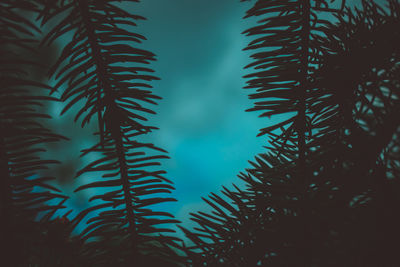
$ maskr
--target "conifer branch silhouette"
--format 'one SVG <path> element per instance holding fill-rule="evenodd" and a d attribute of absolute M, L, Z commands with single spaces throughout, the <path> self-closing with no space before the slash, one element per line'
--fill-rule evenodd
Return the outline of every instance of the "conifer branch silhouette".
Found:
<path fill-rule="evenodd" d="M 253 7 L 247 11 L 245 18 L 254 16 L 261 17 L 256 26 L 244 32 L 247 36 L 256 36 L 244 50 L 256 50 L 252 57 L 255 61 L 245 67 L 255 70 L 244 78 L 248 78 L 246 89 L 256 89 L 256 93 L 250 94 L 250 99 L 256 99 L 255 106 L 247 111 L 264 111 L 259 117 L 267 117 L 285 114 L 288 116 L 285 120 L 260 130 L 259 136 L 270 135 L 271 140 L 270 154 L 256 159 L 258 162 L 275 157 L 279 164 L 280 171 L 269 170 L 274 164 L 263 164 L 265 169 L 254 164 L 258 168 L 253 171 L 259 174 L 267 171 L 278 176 L 276 187 L 286 187 L 288 194 L 295 204 L 294 211 L 283 206 L 273 208 L 273 213 L 284 213 L 287 208 L 289 218 L 298 221 L 299 227 L 304 230 L 299 233 L 308 232 L 308 227 L 306 223 L 307 203 L 306 191 L 310 182 L 307 178 L 306 159 L 308 148 L 305 135 L 311 131 L 307 116 L 308 96 L 310 89 L 310 78 L 313 71 L 313 65 L 317 65 L 318 56 L 313 45 L 313 37 L 320 26 L 317 17 L 312 11 L 309 1 L 256 1 Z M 260 254 L 251 259 L 246 257 L 241 259 L 233 260 L 222 259 L 221 264 L 239 266 L 249 264 L 264 263 L 264 257 Z M 247 221 L 247 216 L 241 212 L 248 212 L 254 209 L 252 201 L 241 209 L 239 220 Z M 304 252 L 300 254 L 306 258 L 296 260 L 305 261 L 309 258 L 305 255 L 309 251 L 305 245 Z M 300 221 L 297 214 L 303 214 Z M 287 177 L 280 177 L 283 172 Z M 247 193 L 254 196 L 254 191 Z M 236 251 L 240 256 L 244 253 Z M 282 223 L 288 219 L 282 218 Z M 244 236 L 240 239 L 248 238 Z"/>
<path fill-rule="evenodd" d="M 262 111 L 261 117 L 266 117 L 287 114 L 286 118 L 261 130 L 260 135 L 268 135 L 271 141 L 267 153 L 258 155 L 247 173 L 241 173 L 239 177 L 246 182 L 246 189 L 223 190 L 224 200 L 213 194 L 205 201 L 212 207 L 212 213 L 192 213 L 192 219 L 200 225 L 192 231 L 182 229 L 194 244 L 186 250 L 195 266 L 302 266 L 379 265 L 390 266 L 395 262 L 392 235 L 399 236 L 399 232 L 393 225 L 398 222 L 396 208 L 400 203 L 395 193 L 399 188 L 398 176 L 393 175 L 398 156 L 397 152 L 388 153 L 392 159 L 385 158 L 385 149 L 397 147 L 398 142 L 393 140 L 398 136 L 398 95 L 397 41 L 399 29 L 397 25 L 399 5 L 398 1 L 388 1 L 389 7 L 387 12 L 373 1 L 362 1 L 362 8 L 354 11 L 348 8 L 322 10 L 336 13 L 337 24 L 319 19 L 318 6 L 304 5 L 305 1 L 257 1 L 246 16 L 260 16 L 259 25 L 247 30 L 246 34 L 260 36 L 251 41 L 246 49 L 258 51 L 252 56 L 255 61 L 247 66 L 253 68 L 247 88 L 257 90 L 249 98 L 258 100 L 250 111 Z M 392 241 L 380 248 L 371 243 L 371 239 Z M 377 213 L 380 219 L 374 218 Z"/>
<path fill-rule="evenodd" d="M 141 16 L 133 15 L 121 8 L 120 4 L 139 1 L 87 0 L 3 0 L 0 4 L 0 156 L 2 236 L 6 266 L 330 266 L 399 266 L 396 245 L 400 237 L 398 209 L 400 202 L 400 155 L 399 95 L 400 81 L 400 4 L 398 0 L 388 0 L 384 7 L 371 0 L 361 0 L 361 7 L 350 9 L 344 0 L 331 1 L 257 0 L 245 16 L 260 18 L 256 25 L 243 33 L 252 38 L 245 50 L 254 51 L 246 88 L 254 91 L 248 96 L 256 102 L 249 111 L 262 112 L 260 117 L 279 117 L 277 121 L 260 130 L 259 135 L 270 140 L 266 152 L 258 155 L 251 162 L 252 168 L 238 174 L 246 187 L 231 190 L 224 187 L 219 194 L 213 193 L 203 200 L 211 207 L 212 211 L 191 213 L 192 220 L 198 224 L 193 231 L 180 227 L 192 243 L 181 247 L 164 224 L 178 223 L 171 214 L 153 209 L 154 205 L 175 200 L 164 196 L 175 189 L 159 167 L 161 160 L 167 158 L 165 151 L 151 143 L 144 143 L 139 138 L 157 128 L 147 125 L 148 116 L 155 113 L 151 108 L 160 98 L 152 92 L 150 82 L 157 79 L 149 65 L 155 58 L 155 54 L 137 47 L 146 38 L 133 30 Z M 75 122 L 80 121 L 82 128 L 94 120 L 98 127 L 98 143 L 82 151 L 82 156 L 91 155 L 95 158 L 76 174 L 90 176 L 90 181 L 74 191 L 97 189 L 91 200 L 93 204 L 69 221 L 70 210 L 60 218 L 54 218 L 59 209 L 64 207 L 67 197 L 49 183 L 53 178 L 42 174 L 42 170 L 57 162 L 43 159 L 46 144 L 66 138 L 52 132 L 42 125 L 42 121 L 50 116 L 38 106 L 57 99 L 40 92 L 61 93 L 61 100 L 66 103 L 62 112 L 75 112 Z M 69 39 L 60 56 L 48 73 L 57 81 L 53 88 L 32 79 L 29 68 L 39 64 L 20 55 L 21 50 L 33 56 L 36 50 L 35 36 L 48 24 L 51 28 L 42 41 L 43 46 Z M 24 13 L 37 14 L 41 22 L 40 27 L 24 17 Z M 76 236 L 70 234 L 87 216 L 87 226 Z M 321 14 L 335 17 L 336 22 L 321 19 Z M 176 253 L 177 248 L 187 254 L 183 257 Z"/>
<path fill-rule="evenodd" d="M 174 189 L 170 181 L 163 176 L 165 171 L 153 168 L 161 164 L 159 160 L 167 158 L 164 150 L 150 143 L 139 142 L 139 137 L 158 128 L 143 124 L 148 114 L 154 114 L 147 104 L 156 104 L 155 100 L 161 99 L 148 89 L 152 87 L 148 82 L 159 78 L 152 76 L 153 70 L 144 66 L 155 60 L 154 54 L 145 50 L 136 48 L 135 44 L 141 43 L 146 38 L 132 31 L 132 26 L 136 26 L 136 21 L 144 18 L 127 12 L 117 5 L 118 1 L 102 0 L 74 0 L 63 3 L 52 11 L 42 14 L 44 24 L 53 19 L 58 21 L 43 40 L 42 44 L 50 44 L 66 34 L 72 34 L 72 39 L 64 48 L 60 57 L 49 73 L 58 79 L 55 88 L 59 89 L 64 87 L 61 99 L 68 102 L 63 109 L 62 114 L 75 106 L 80 108 L 75 117 L 75 122 L 82 117 L 82 127 L 89 123 L 92 118 L 96 117 L 99 128 L 100 141 L 95 145 L 82 151 L 82 155 L 102 153 L 102 157 L 90 163 L 77 173 L 77 177 L 84 173 L 102 171 L 102 178 L 92 178 L 92 182 L 78 187 L 75 191 L 96 188 L 103 192 L 90 198 L 98 203 L 79 214 L 71 223 L 76 226 L 88 213 L 98 212 L 88 220 L 88 225 L 79 236 L 87 243 L 86 252 L 93 266 L 127 266 L 131 264 L 149 264 L 153 261 L 162 261 L 164 265 L 179 260 L 171 249 L 177 239 L 164 234 L 174 230 L 158 225 L 178 223 L 170 213 L 155 211 L 150 206 L 176 200 L 162 195 Z"/>
<path fill-rule="evenodd" d="M 50 87 L 33 79 L 29 69 L 33 67 L 40 68 L 39 64 L 22 56 L 23 54 L 33 55 L 37 44 L 35 37 L 41 31 L 28 19 L 21 14 L 29 14 L 37 11 L 38 7 L 30 1 L 7 1 L 0 2 L 0 147 L 0 165 L 1 185 L 0 215 L 2 222 L 1 237 L 3 256 L 0 263 L 5 266 L 27 266 L 34 263 L 40 264 L 47 260 L 41 256 L 47 245 L 44 240 L 51 237 L 44 229 L 49 222 L 48 215 L 63 207 L 63 203 L 67 197 L 49 183 L 55 177 L 43 176 L 41 171 L 58 162 L 43 158 L 47 143 L 58 141 L 66 137 L 53 133 L 43 125 L 43 120 L 51 117 L 40 110 L 44 102 L 54 101 L 58 100 L 47 95 Z"/>

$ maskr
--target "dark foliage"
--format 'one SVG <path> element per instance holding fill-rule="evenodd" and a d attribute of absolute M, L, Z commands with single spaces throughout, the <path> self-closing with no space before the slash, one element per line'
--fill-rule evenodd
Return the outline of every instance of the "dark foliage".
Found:
<path fill-rule="evenodd" d="M 387 0 L 387 6 L 381 6 L 370 0 L 361 0 L 362 7 L 348 8 L 345 1 L 257 0 L 244 18 L 257 17 L 258 23 L 243 33 L 251 40 L 245 49 L 253 52 L 246 87 L 255 105 L 247 111 L 261 112 L 260 118 L 274 118 L 276 122 L 260 130 L 259 136 L 266 138 L 269 144 L 265 153 L 258 155 L 250 162 L 253 167 L 239 174 L 246 186 L 232 191 L 224 187 L 220 194 L 212 194 L 203 200 L 212 208 L 211 212 L 192 213 L 192 219 L 198 226 L 192 230 L 180 227 L 192 244 L 181 245 L 181 240 L 172 236 L 169 225 L 178 223 L 170 213 L 155 210 L 155 205 L 176 200 L 168 196 L 174 188 L 159 166 L 167 152 L 151 143 L 143 143 L 140 138 L 156 129 L 147 122 L 159 97 L 152 93 L 151 81 L 158 79 L 148 65 L 156 59 L 154 54 L 139 47 L 145 37 L 135 33 L 136 22 L 145 18 L 124 11 L 117 0 L 3 0 L 0 4 L 0 148 L 2 243 L 4 249 L 4 266 L 399 266 L 396 243 L 400 237 L 398 209 L 400 202 L 399 192 L 400 56 L 400 3 L 395 0 Z M 62 112 L 74 113 L 76 122 L 85 127 L 95 120 L 97 144 L 82 150 L 81 155 L 95 158 L 75 174 L 89 176 L 89 181 L 74 190 L 96 189 L 96 194 L 89 199 L 92 205 L 73 217 L 63 210 L 67 198 L 42 171 L 58 161 L 46 159 L 46 147 L 52 142 L 68 139 L 45 128 L 49 116 L 42 106 L 51 101 L 65 102 Z M 64 39 L 69 39 L 52 66 L 31 59 L 38 51 Z M 51 87 L 41 80 L 46 71 L 56 84 Z M 77 226 L 86 222 L 79 234 L 73 234 Z"/>
<path fill-rule="evenodd" d="M 145 103 L 156 104 L 154 100 L 159 98 L 151 92 L 148 82 L 157 78 L 151 74 L 153 70 L 142 65 L 150 63 L 155 58 L 152 53 L 135 47 L 135 43 L 140 43 L 144 37 L 131 31 L 136 21 L 144 18 L 126 12 L 117 5 L 116 1 L 97 1 L 78 0 L 66 1 L 52 11 L 42 14 L 44 18 L 43 23 L 53 20 L 57 21 L 43 40 L 43 44 L 51 43 L 66 34 L 72 34 L 72 40 L 65 46 L 60 57 L 50 71 L 50 75 L 55 75 L 57 80 L 56 89 L 64 87 L 61 100 L 67 102 L 62 113 L 76 106 L 80 106 L 74 121 L 82 117 L 82 128 L 95 116 L 99 127 L 99 142 L 90 148 L 83 150 L 82 156 L 91 153 L 102 156 L 79 171 L 77 175 L 88 172 L 102 172 L 100 180 L 94 177 L 91 183 L 80 186 L 76 191 L 92 188 L 107 189 L 105 193 L 93 196 L 90 200 L 98 202 L 75 218 L 74 225 L 89 212 L 100 211 L 89 219 L 89 224 L 79 237 L 86 243 L 83 252 L 95 266 L 125 265 L 148 261 L 153 257 L 161 257 L 165 260 L 174 255 L 169 246 L 174 243 L 174 238 L 164 234 L 173 230 L 158 225 L 177 222 L 170 213 L 154 211 L 152 205 L 175 200 L 169 197 L 163 197 L 160 193 L 170 193 L 173 188 L 170 181 L 162 176 L 164 172 L 150 167 L 160 165 L 159 160 L 168 157 L 164 155 L 154 155 L 153 151 L 166 152 L 152 144 L 139 142 L 139 136 L 151 132 L 155 127 L 145 125 L 140 121 L 147 121 L 145 114 L 155 114 Z"/>
<path fill-rule="evenodd" d="M 50 88 L 46 85 L 33 80 L 26 70 L 36 64 L 19 55 L 24 52 L 33 53 L 36 43 L 34 37 L 40 30 L 20 14 L 24 12 L 35 12 L 38 8 L 29 1 L 1 1 L 0 6 L 0 82 L 0 160 L 1 186 L 0 216 L 2 221 L 1 238 L 3 256 L 1 260 L 3 266 L 27 266 L 32 262 L 43 262 L 41 245 L 44 238 L 52 238 L 52 234 L 45 231 L 46 225 L 53 223 L 45 215 L 61 207 L 63 202 L 67 197 L 60 193 L 60 191 L 47 182 L 54 178 L 38 175 L 39 171 L 47 168 L 57 161 L 45 159 L 41 156 L 45 150 L 46 144 L 65 138 L 53 133 L 44 127 L 41 122 L 49 116 L 40 112 L 38 108 L 46 101 L 56 101 L 53 97 L 46 96 Z M 42 216 L 41 220 L 37 221 L 38 216 Z"/>
<path fill-rule="evenodd" d="M 76 106 L 77 110 L 76 121 L 82 116 L 82 128 L 95 114 L 99 127 L 99 143 L 84 150 L 82 156 L 91 153 L 99 157 L 77 173 L 96 172 L 90 183 L 80 186 L 76 191 L 92 188 L 107 189 L 106 193 L 95 195 L 90 199 L 96 203 L 69 221 L 65 215 L 62 219 L 53 219 L 51 213 L 43 217 L 44 230 L 50 239 L 41 246 L 48 254 L 45 260 L 40 259 L 42 252 L 22 257 L 27 260 L 24 266 L 30 263 L 46 266 L 89 266 L 100 266 L 159 263 L 167 266 L 180 259 L 171 249 L 176 239 L 169 236 L 170 229 L 159 225 L 178 222 L 169 213 L 152 210 L 152 205 L 175 200 L 162 195 L 173 190 L 170 181 L 163 177 L 164 171 L 153 168 L 159 164 L 159 160 L 168 157 L 162 154 L 158 155 L 153 151 L 166 152 L 152 144 L 139 142 L 138 137 L 157 128 L 141 123 L 147 120 L 144 115 L 155 112 L 142 103 L 156 104 L 157 95 L 153 95 L 147 82 L 158 78 L 149 74 L 154 71 L 144 66 L 154 59 L 154 55 L 150 52 L 134 47 L 134 43 L 139 43 L 146 38 L 132 32 L 130 27 L 136 26 L 135 21 L 144 18 L 128 13 L 116 5 L 118 1 L 11 1 L 2 3 L 3 46 L 2 53 L 2 118 L 1 123 L 2 165 L 3 183 L 2 218 L 8 218 L 10 227 L 3 228 L 10 234 L 20 232 L 14 221 L 34 228 L 39 209 L 56 209 L 63 206 L 43 206 L 49 201 L 61 195 L 45 191 L 33 192 L 34 186 L 41 186 L 53 190 L 57 190 L 46 183 L 47 177 L 35 177 L 40 169 L 53 162 L 38 159 L 33 155 L 40 150 L 35 145 L 45 142 L 57 140 L 60 136 L 52 134 L 32 119 L 48 116 L 44 114 L 35 113 L 31 106 L 40 105 L 40 101 L 58 100 L 52 97 L 31 95 L 24 91 L 36 87 L 43 87 L 50 90 L 50 94 L 56 91 L 61 92 L 61 100 L 67 102 L 62 113 Z M 15 46 L 34 51 L 33 41 L 23 36 L 35 37 L 34 31 L 40 32 L 36 25 L 18 14 L 26 9 L 41 19 L 41 29 L 46 23 L 51 24 L 51 28 L 41 41 L 41 45 L 48 45 L 65 35 L 70 34 L 72 40 L 66 45 L 56 63 L 50 70 L 50 75 L 55 76 L 57 83 L 53 88 L 22 78 L 23 66 L 32 63 L 14 57 Z M 89 225 L 76 237 L 69 237 L 73 229 L 90 213 Z M 75 258 L 67 253 L 69 247 L 73 247 L 78 253 Z M 32 238 L 22 232 L 20 237 L 40 241 L 39 235 Z M 29 224 L 14 217 L 29 220 Z M 35 206 L 31 210 L 24 206 Z M 19 251 L 14 246 L 11 251 Z M 24 242 L 10 241 L 16 244 Z M 26 247 L 35 247 L 32 243 Z M 14 261 L 16 255 L 10 255 Z"/>
<path fill-rule="evenodd" d="M 191 214 L 199 226 L 194 233 L 183 229 L 194 244 L 188 251 L 195 266 L 395 266 L 399 264 L 396 254 L 396 242 L 400 233 L 396 226 L 399 222 L 398 210 L 400 198 L 395 194 L 399 189 L 398 132 L 399 82 L 399 2 L 390 0 L 386 9 L 370 1 L 362 1 L 362 9 L 323 9 L 306 1 L 257 1 L 245 16 L 261 16 L 258 25 L 245 32 L 249 36 L 257 36 L 245 49 L 255 50 L 254 62 L 249 65 L 255 71 L 250 74 L 247 88 L 257 90 L 249 97 L 257 101 L 251 111 L 262 111 L 261 117 L 281 115 L 282 121 L 260 130 L 260 135 L 268 135 L 270 142 L 268 152 L 255 157 L 254 166 L 238 176 L 247 183 L 246 189 L 222 190 L 223 198 L 213 194 L 206 201 L 214 210 L 210 213 Z M 322 11 L 328 11 L 337 18 L 337 23 L 320 19 Z"/>

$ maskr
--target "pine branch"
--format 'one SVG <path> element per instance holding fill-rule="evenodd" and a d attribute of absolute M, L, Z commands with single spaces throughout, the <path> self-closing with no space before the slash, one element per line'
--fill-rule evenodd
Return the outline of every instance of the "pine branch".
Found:
<path fill-rule="evenodd" d="M 38 64 L 22 57 L 21 54 L 27 54 L 32 55 L 35 50 L 35 35 L 41 31 L 31 22 L 21 14 L 32 14 L 38 10 L 37 6 L 30 1 L 1 1 L 0 6 L 0 44 L 0 78 L 1 82 L 0 93 L 0 149 L 1 195 L 0 210 L 2 221 L 2 228 L 1 239 L 5 254 L 1 262 L 8 266 L 18 266 L 34 264 L 40 264 L 39 255 L 45 247 L 41 240 L 47 235 L 42 230 L 43 223 L 37 220 L 54 212 L 59 209 L 64 207 L 62 201 L 58 204 L 53 203 L 67 198 L 56 188 L 48 183 L 55 178 L 42 175 L 41 170 L 49 168 L 50 164 L 59 163 L 54 160 L 46 160 L 41 157 L 48 143 L 58 141 L 66 138 L 53 133 L 40 124 L 44 117 L 46 119 L 50 117 L 38 109 L 44 102 L 57 100 L 42 93 L 51 90 L 48 86 L 34 80 L 28 70 L 32 67 L 39 68 Z"/>
<path fill-rule="evenodd" d="M 259 21 L 259 25 L 247 31 L 248 35 L 262 35 L 249 44 L 248 48 L 260 51 L 252 56 L 256 61 L 248 65 L 258 71 L 249 75 L 248 88 L 256 88 L 256 93 L 250 98 L 261 99 L 252 110 L 268 110 L 260 116 L 290 114 L 289 118 L 261 130 L 260 135 L 267 133 L 272 140 L 266 154 L 258 155 L 252 163 L 253 167 L 239 177 L 246 182 L 246 189 L 224 190 L 225 199 L 213 194 L 206 201 L 213 210 L 209 213 L 196 212 L 191 218 L 200 226 L 191 231 L 182 229 L 194 244 L 186 250 L 194 265 L 243 266 L 328 266 L 380 264 L 383 260 L 387 266 L 396 261 L 391 243 L 387 244 L 384 240 L 394 241 L 400 234 L 395 226 L 399 199 L 395 193 L 399 186 L 398 178 L 388 182 L 387 177 L 396 167 L 387 168 L 388 161 L 397 162 L 398 152 L 384 153 L 388 149 L 396 149 L 398 132 L 397 107 L 398 103 L 397 28 L 398 2 L 390 1 L 390 11 L 386 12 L 372 1 L 363 1 L 363 8 L 354 14 L 348 9 L 337 15 L 338 25 L 318 19 L 314 11 L 309 14 L 310 20 L 302 20 L 301 3 L 295 8 L 295 1 L 258 1 L 247 14 L 254 16 L 271 15 Z M 304 141 L 304 161 L 299 159 L 299 148 Z M 370 240 L 379 240 L 378 245 L 373 245 Z M 310 30 L 304 30 L 309 24 Z"/>
<path fill-rule="evenodd" d="M 102 153 L 101 157 L 78 172 L 78 176 L 85 173 L 102 171 L 102 178 L 92 178 L 92 182 L 79 187 L 75 191 L 91 188 L 102 188 L 104 193 L 93 196 L 90 200 L 98 203 L 82 212 L 72 224 L 75 224 L 89 213 L 96 212 L 80 236 L 87 244 L 87 252 L 96 266 L 109 266 L 109 264 L 144 264 L 162 257 L 168 262 L 180 261 L 179 257 L 173 252 L 171 247 L 175 246 L 175 238 L 162 234 L 173 231 L 167 228 L 160 228 L 159 225 L 179 222 L 168 213 L 154 211 L 151 206 L 176 199 L 161 196 L 174 189 L 169 180 L 163 177 L 164 171 L 153 169 L 160 164 L 160 160 L 168 157 L 160 153 L 166 152 L 152 144 L 139 142 L 139 136 L 151 132 L 155 127 L 146 125 L 141 121 L 147 121 L 146 115 L 156 113 L 146 106 L 157 102 L 153 101 L 160 98 L 145 88 L 152 88 L 147 82 L 159 79 L 151 74 L 153 70 L 141 65 L 150 63 L 156 57 L 152 53 L 135 47 L 144 37 L 131 31 L 137 20 L 145 19 L 127 12 L 114 3 L 120 1 L 107 1 L 77 0 L 67 2 L 52 13 L 43 15 L 45 21 L 53 19 L 59 21 L 46 36 L 42 43 L 51 43 L 65 34 L 73 34 L 72 41 L 66 45 L 59 59 L 50 72 L 58 79 L 56 87 L 66 87 L 61 96 L 63 101 L 69 101 L 64 108 L 63 113 L 75 106 L 79 107 L 75 120 L 83 116 L 82 126 L 88 124 L 93 116 L 97 117 L 100 139 L 98 144 L 83 151 L 83 155 L 90 153 Z"/>

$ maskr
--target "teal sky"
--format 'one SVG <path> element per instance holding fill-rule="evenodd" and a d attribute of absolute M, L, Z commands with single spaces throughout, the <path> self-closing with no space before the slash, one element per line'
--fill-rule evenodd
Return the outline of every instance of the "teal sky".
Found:
<path fill-rule="evenodd" d="M 242 77 L 247 73 L 242 68 L 251 62 L 249 53 L 241 51 L 250 39 L 240 34 L 253 25 L 254 21 L 241 19 L 251 3 L 242 3 L 238 0 L 143 0 L 139 3 L 130 4 L 125 7 L 129 12 L 146 17 L 146 21 L 140 21 L 134 30 L 148 38 L 141 47 L 156 54 L 158 60 L 150 65 L 161 80 L 152 83 L 155 93 L 163 98 L 156 107 L 152 107 L 158 114 L 149 117 L 149 125 L 161 128 L 146 137 L 144 141 L 151 142 L 169 152 L 170 159 L 162 162 L 161 169 L 167 171 L 166 177 L 173 181 L 176 189 L 172 195 L 179 202 L 167 203 L 155 208 L 171 212 L 188 228 L 190 220 L 189 212 L 209 209 L 201 197 L 205 197 L 211 192 L 218 192 L 223 184 L 231 189 L 231 183 L 242 184 L 236 174 L 250 167 L 248 160 L 253 160 L 254 156 L 265 151 L 263 146 L 267 145 L 265 137 L 256 137 L 258 130 L 271 124 L 268 118 L 258 118 L 256 113 L 244 112 L 254 104 L 248 98 L 249 91 L 244 90 L 245 81 Z M 77 212 L 88 206 L 88 198 L 99 193 L 96 189 L 90 189 L 73 194 L 73 190 L 82 184 L 88 183 L 99 178 L 93 173 L 87 173 L 78 178 L 76 183 L 68 183 L 75 175 L 76 166 L 85 166 L 87 162 L 97 158 L 94 154 L 79 159 L 80 149 L 88 147 L 97 140 L 92 135 L 97 129 L 97 124 L 92 123 L 82 131 L 79 124 L 73 123 L 74 112 L 69 112 L 60 119 L 53 120 L 53 126 L 57 132 L 70 137 L 79 134 L 79 138 L 73 138 L 68 142 L 50 145 L 48 154 L 64 163 L 55 167 L 58 181 L 64 185 L 63 189 L 71 198 L 66 205 Z M 58 118 L 63 105 L 52 103 L 53 118 Z M 67 35 L 61 43 L 68 41 Z"/>
<path fill-rule="evenodd" d="M 204 1 L 190 0 L 147 0 L 135 5 L 134 13 L 146 17 L 147 21 L 141 21 L 136 30 L 148 39 L 142 46 L 157 55 L 157 62 L 151 65 L 161 80 L 153 83 L 155 93 L 163 98 L 156 109 L 158 114 L 151 118 L 150 122 L 161 129 L 148 136 L 149 141 L 167 150 L 171 159 L 164 161 L 162 167 L 168 172 L 167 177 L 174 181 L 176 189 L 173 195 L 178 199 L 178 203 L 170 203 L 168 208 L 179 219 L 187 223 L 188 213 L 205 208 L 201 197 L 221 189 L 221 185 L 229 186 L 232 182 L 240 183 L 236 175 L 251 165 L 247 161 L 253 158 L 258 153 L 263 152 L 263 138 L 256 138 L 259 129 L 263 127 L 262 119 L 257 118 L 257 114 L 245 112 L 252 104 L 243 88 L 245 82 L 242 77 L 245 73 L 243 67 L 250 62 L 249 55 L 242 51 L 248 41 L 241 33 L 251 25 L 242 18 L 249 5 L 238 1 L 226 0 L 208 0 Z"/>
<path fill-rule="evenodd" d="M 140 21 L 136 31 L 148 39 L 142 46 L 157 55 L 157 61 L 151 65 L 161 80 L 153 83 L 155 93 L 163 98 L 156 109 L 158 114 L 151 118 L 150 122 L 161 129 L 148 136 L 148 140 L 168 151 L 171 158 L 163 162 L 162 168 L 168 172 L 167 177 L 174 182 L 176 190 L 172 195 L 179 200 L 165 207 L 187 226 L 189 222 L 189 213 L 209 208 L 201 198 L 212 192 L 218 192 L 223 184 L 229 188 L 232 183 L 242 184 L 236 174 L 250 167 L 248 160 L 253 160 L 255 155 L 265 151 L 263 146 L 267 145 L 265 137 L 256 137 L 258 130 L 273 123 L 267 118 L 258 118 L 256 113 L 244 112 L 253 105 L 247 95 L 253 92 L 244 90 L 246 71 L 242 68 L 251 62 L 250 53 L 242 51 L 250 39 L 240 33 L 256 24 L 254 19 L 241 19 L 253 3 L 237 0 L 144 0 L 137 4 L 130 5 L 132 13 L 146 17 L 147 21 Z M 360 6 L 359 0 L 347 2 L 352 6 Z M 340 7 L 341 0 L 333 2 L 331 7 Z M 319 14 L 326 19 L 333 19 L 326 13 Z"/>
<path fill-rule="evenodd" d="M 149 39 L 139 46 L 156 54 L 158 59 L 150 66 L 161 80 L 153 82 L 154 93 L 163 98 L 157 106 L 150 107 L 158 113 L 152 116 L 146 115 L 149 120 L 148 125 L 157 126 L 158 130 L 139 140 L 149 142 L 168 151 L 169 159 L 163 161 L 159 169 L 167 171 L 166 177 L 172 181 L 176 189 L 171 196 L 179 200 L 152 207 L 156 210 L 163 210 L 171 213 L 186 226 L 190 228 L 190 218 L 189 213 L 208 209 L 207 204 L 200 198 L 222 189 L 222 185 L 231 188 L 232 183 L 241 184 L 238 174 L 251 166 L 247 161 L 253 159 L 255 155 L 264 151 L 265 139 L 256 137 L 259 129 L 271 122 L 258 118 L 256 113 L 244 112 L 254 104 L 248 98 L 248 91 L 244 90 L 246 72 L 243 68 L 250 62 L 249 53 L 241 51 L 249 40 L 240 33 L 251 26 L 251 21 L 241 19 L 249 7 L 249 3 L 242 3 L 238 0 L 144 0 L 139 3 L 129 4 L 124 7 L 131 13 L 140 15 L 148 19 L 138 21 L 138 26 L 132 29 Z M 53 119 L 51 125 L 55 132 L 68 136 L 71 140 L 50 144 L 45 155 L 62 162 L 51 169 L 56 175 L 59 184 L 70 198 L 65 204 L 74 210 L 72 216 L 88 206 L 96 204 L 87 202 L 89 198 L 100 193 L 98 189 L 88 189 L 74 194 L 75 188 L 99 179 L 101 173 L 86 173 L 77 178 L 75 183 L 70 182 L 78 170 L 84 167 L 88 162 L 98 159 L 98 155 L 91 153 L 80 159 L 81 150 L 96 143 L 98 137 L 94 137 L 93 133 L 98 131 L 97 123 L 93 121 L 82 129 L 79 123 L 73 123 L 76 111 L 72 110 L 60 117 L 60 112 L 65 104 L 53 102 L 51 108 Z M 71 39 L 71 35 L 64 35 L 59 42 L 60 48 Z"/>

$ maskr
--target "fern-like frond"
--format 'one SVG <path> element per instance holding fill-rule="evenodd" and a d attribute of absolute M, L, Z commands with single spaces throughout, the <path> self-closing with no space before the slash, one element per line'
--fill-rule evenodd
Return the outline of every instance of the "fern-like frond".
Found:
<path fill-rule="evenodd" d="M 87 242 L 87 250 L 96 266 L 108 266 L 112 264 L 146 263 L 162 256 L 171 262 L 178 259 L 167 259 L 174 255 L 170 246 L 174 246 L 175 239 L 167 235 L 172 230 L 161 225 L 177 222 L 170 213 L 154 211 L 152 206 L 162 203 L 176 200 L 164 195 L 174 189 L 170 181 L 163 176 L 165 172 L 157 169 L 162 159 L 168 158 L 163 150 L 150 143 L 139 142 L 140 135 L 146 134 L 157 128 L 145 124 L 148 115 L 154 114 L 150 107 L 159 98 L 150 90 L 151 86 L 148 82 L 159 79 L 151 74 L 155 71 L 145 66 L 155 59 L 154 53 L 136 47 L 146 38 L 132 31 L 137 21 L 145 18 L 130 13 L 120 7 L 118 1 L 102 0 L 76 0 L 68 1 L 50 14 L 43 14 L 44 21 L 51 20 L 58 22 L 50 31 L 42 43 L 50 43 L 67 35 L 71 40 L 65 46 L 60 57 L 50 72 L 57 80 L 56 88 L 62 89 L 62 100 L 67 103 L 61 113 L 78 106 L 75 120 L 82 118 L 82 126 L 86 125 L 94 116 L 98 122 L 100 137 L 99 142 L 91 148 L 83 150 L 83 156 L 89 153 L 102 156 L 78 172 L 78 176 L 83 173 L 102 172 L 102 178 L 94 176 L 90 182 L 79 187 L 76 191 L 94 188 L 99 192 L 89 200 L 96 203 L 81 214 L 73 224 L 90 212 L 98 212 L 88 220 L 88 225 L 81 234 L 81 238 Z"/>
<path fill-rule="evenodd" d="M 125 27 L 136 26 L 136 21 L 145 18 L 133 15 L 113 4 L 120 1 L 81 1 L 69 1 L 46 19 L 54 18 L 61 20 L 48 34 L 42 42 L 49 44 L 67 33 L 71 35 L 71 40 L 65 47 L 57 62 L 49 73 L 59 80 L 54 88 L 66 87 L 62 95 L 62 100 L 68 102 L 62 113 L 66 111 L 79 101 L 84 100 L 85 104 L 78 111 L 75 119 L 78 120 L 80 116 L 84 116 L 82 120 L 82 126 L 88 123 L 95 114 L 98 120 L 100 134 L 103 135 L 104 130 L 111 131 L 112 125 L 106 125 L 106 116 L 117 115 L 106 112 L 118 112 L 117 120 L 123 123 L 135 126 L 139 132 L 146 133 L 156 128 L 143 125 L 137 121 L 146 120 L 140 113 L 154 113 L 149 109 L 145 108 L 141 103 L 155 104 L 154 100 L 159 98 L 150 91 L 142 88 L 152 88 L 147 82 L 158 78 L 152 75 L 153 70 L 140 65 L 149 63 L 154 60 L 154 54 L 139 48 L 134 48 L 134 44 L 141 43 L 146 37 L 135 33 Z M 119 108 L 113 111 L 111 106 L 116 100 Z"/>
<path fill-rule="evenodd" d="M 312 92 L 314 88 L 315 71 L 320 64 L 320 57 L 325 48 L 319 43 L 329 29 L 330 22 L 321 18 L 320 11 L 339 12 L 343 7 L 343 2 L 340 9 L 331 9 L 326 1 L 260 1 L 256 2 L 252 8 L 248 10 L 245 18 L 254 17 L 259 18 L 256 26 L 247 30 L 243 33 L 253 39 L 244 50 L 256 51 L 251 56 L 254 61 L 246 66 L 252 72 L 244 77 L 248 79 L 246 88 L 256 91 L 248 96 L 255 101 L 255 106 L 247 111 L 261 111 L 260 117 L 272 118 L 275 122 L 260 130 L 259 136 L 268 135 L 270 142 L 275 143 L 280 147 L 280 153 L 297 157 L 300 180 L 306 183 L 306 155 L 309 149 L 308 140 L 312 138 L 315 131 L 310 119 L 314 114 L 309 108 L 312 103 Z"/>

